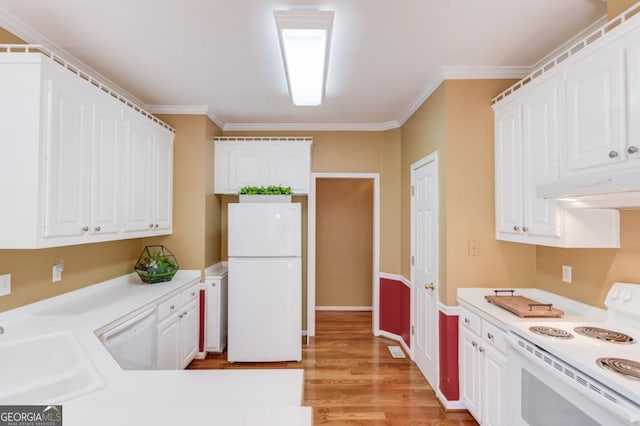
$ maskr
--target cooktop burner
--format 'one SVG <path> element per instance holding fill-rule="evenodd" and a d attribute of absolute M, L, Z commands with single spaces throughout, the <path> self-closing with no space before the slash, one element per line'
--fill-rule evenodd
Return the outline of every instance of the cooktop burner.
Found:
<path fill-rule="evenodd" d="M 614 343 L 620 343 L 625 344 L 634 343 L 635 341 L 632 337 L 623 333 L 596 327 L 575 327 L 574 330 L 575 332 L 584 336 L 590 337 Z"/>
<path fill-rule="evenodd" d="M 601 367 L 607 369 L 622 375 L 628 378 L 636 380 L 640 380 L 640 363 L 635 361 L 626 359 L 618 358 L 597 358 L 596 363 Z"/>
<path fill-rule="evenodd" d="M 574 336 L 570 333 L 564 330 L 556 328 L 544 326 L 533 326 L 528 329 L 532 332 L 543 336 L 553 337 L 561 339 L 572 339 Z"/>

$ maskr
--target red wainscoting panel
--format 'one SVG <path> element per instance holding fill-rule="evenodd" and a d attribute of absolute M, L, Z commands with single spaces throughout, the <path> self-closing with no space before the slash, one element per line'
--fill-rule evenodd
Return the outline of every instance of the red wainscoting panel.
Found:
<path fill-rule="evenodd" d="M 205 303 L 206 299 L 205 292 L 204 288 L 200 290 L 199 307 L 200 314 L 199 321 L 199 352 L 204 352 L 205 342 Z"/>
<path fill-rule="evenodd" d="M 442 393 L 448 401 L 455 401 L 459 400 L 459 381 L 458 358 L 458 315 L 447 316 L 441 310 L 439 313 L 439 344 L 440 378 L 440 389 Z"/>
<path fill-rule="evenodd" d="M 387 332 L 401 337 L 408 346 L 410 346 L 410 289 L 402 281 L 384 278 L 380 278 L 380 329 Z"/>

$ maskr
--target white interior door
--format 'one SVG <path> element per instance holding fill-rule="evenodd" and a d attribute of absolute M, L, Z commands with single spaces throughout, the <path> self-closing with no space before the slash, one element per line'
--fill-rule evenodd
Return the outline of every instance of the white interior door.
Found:
<path fill-rule="evenodd" d="M 412 214 L 413 266 L 412 270 L 414 315 L 414 359 L 418 367 L 433 389 L 437 389 L 438 381 L 438 216 L 437 152 L 412 166 Z"/>

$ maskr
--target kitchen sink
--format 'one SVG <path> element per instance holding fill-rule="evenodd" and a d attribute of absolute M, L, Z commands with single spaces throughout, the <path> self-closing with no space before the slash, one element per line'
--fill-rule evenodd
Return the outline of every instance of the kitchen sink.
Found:
<path fill-rule="evenodd" d="M 76 339 L 69 331 L 46 334 L 10 342 L 0 345 L 0 403 L 29 404 L 40 404 L 59 403 L 90 392 L 104 386 L 102 381 Z"/>

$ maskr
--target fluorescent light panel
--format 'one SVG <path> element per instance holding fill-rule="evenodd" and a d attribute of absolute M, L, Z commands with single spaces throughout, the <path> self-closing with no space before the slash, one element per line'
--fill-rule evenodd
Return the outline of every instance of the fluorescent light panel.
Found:
<path fill-rule="evenodd" d="M 324 97 L 329 50 L 334 12 L 328 11 L 293 10 L 274 12 L 291 100 L 296 106 L 320 106 Z"/>

